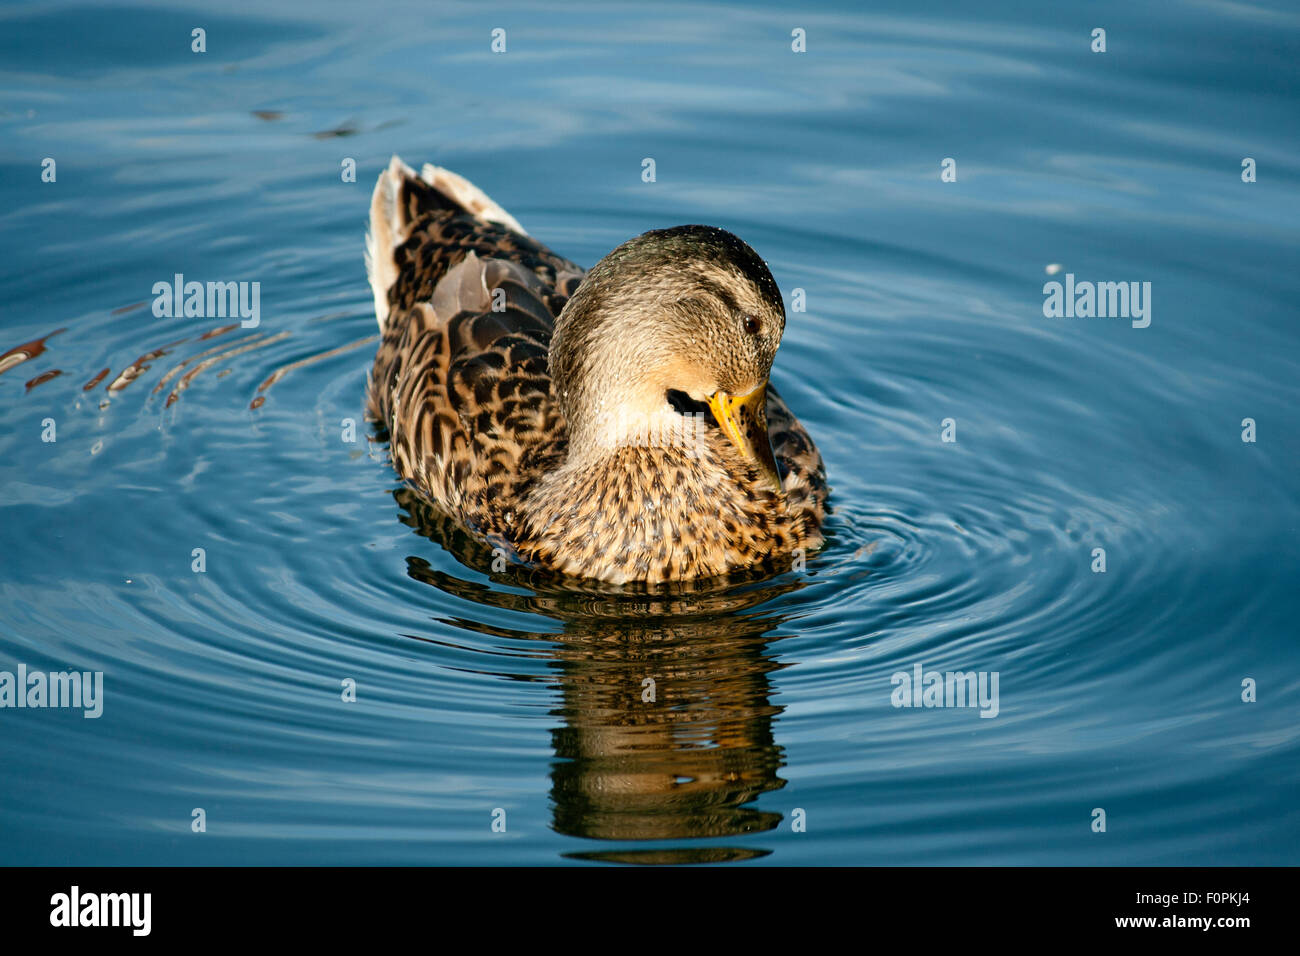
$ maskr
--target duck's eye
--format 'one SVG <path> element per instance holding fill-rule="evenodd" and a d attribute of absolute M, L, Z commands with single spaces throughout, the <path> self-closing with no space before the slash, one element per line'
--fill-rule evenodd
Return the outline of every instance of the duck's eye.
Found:
<path fill-rule="evenodd" d="M 746 332 L 751 335 L 757 335 L 761 329 L 761 323 L 757 318 L 751 315 L 747 315 L 743 317 L 743 326 Z"/>

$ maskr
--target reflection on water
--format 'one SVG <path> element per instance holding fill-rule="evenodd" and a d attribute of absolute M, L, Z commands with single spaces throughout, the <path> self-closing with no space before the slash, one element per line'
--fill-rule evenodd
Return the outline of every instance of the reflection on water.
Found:
<path fill-rule="evenodd" d="M 201 374 L 215 366 L 251 352 L 279 343 L 292 336 L 286 331 L 274 334 L 259 332 L 237 337 L 238 344 L 209 347 L 189 356 L 173 366 L 159 378 L 150 395 L 157 395 L 169 384 L 175 381 L 165 400 L 165 407 L 170 408 Z M 257 386 L 257 393 L 249 404 L 251 410 L 264 405 L 268 390 L 293 371 L 349 352 L 377 341 L 378 335 L 369 335 L 356 340 L 277 367 Z M 107 395 L 119 393 L 133 383 L 159 359 L 171 354 L 179 347 L 191 341 L 188 336 L 147 350 L 125 366 L 106 386 Z M 47 350 L 46 340 L 68 330 L 59 329 L 36 340 L 13 347 L 0 356 L 0 374 L 41 355 Z M 237 323 L 214 327 L 194 337 L 193 341 L 200 343 L 225 335 L 241 327 Z M 110 375 L 111 368 L 105 366 L 82 386 L 82 392 L 91 392 Z M 51 369 L 26 382 L 27 390 L 59 376 L 63 370 Z M 227 375 L 232 369 L 223 369 L 217 377 Z M 100 408 L 108 407 L 109 399 L 100 402 Z"/>
<path fill-rule="evenodd" d="M 749 806 L 762 793 L 781 788 L 782 751 L 773 736 L 772 720 L 783 709 L 773 704 L 769 675 L 781 666 L 769 649 L 784 621 L 780 615 L 752 613 L 758 605 L 803 586 L 797 579 L 712 582 L 613 588 L 518 568 L 492 576 L 498 588 L 486 588 L 434 570 L 425 560 L 410 558 L 409 576 L 447 593 L 496 608 L 530 612 L 561 624 L 561 631 L 510 632 L 510 636 L 548 642 L 562 703 L 551 713 L 562 723 L 551 732 L 556 759 L 551 769 L 554 830 L 567 835 L 606 840 L 657 840 L 724 837 L 770 830 L 781 824 L 782 815 Z M 407 524 L 450 550 L 469 567 L 490 568 L 493 554 L 410 490 L 395 493 Z M 575 858 L 640 863 L 719 862 L 755 858 L 768 850 L 712 844 L 686 848 L 569 853 Z M 516 593 L 522 583 L 531 593 Z"/>

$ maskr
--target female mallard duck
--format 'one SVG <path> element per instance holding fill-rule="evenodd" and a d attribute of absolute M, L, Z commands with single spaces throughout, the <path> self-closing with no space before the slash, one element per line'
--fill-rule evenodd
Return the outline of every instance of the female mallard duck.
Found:
<path fill-rule="evenodd" d="M 795 552 L 819 547 L 827 491 L 820 453 L 767 379 L 786 323 L 780 293 L 764 261 L 744 242 L 722 229 L 696 225 L 651 231 L 621 244 L 587 273 L 531 238 L 509 214 L 461 176 L 427 164 L 420 176 L 395 157 L 377 182 L 372 201 L 367 266 L 382 337 L 369 387 L 369 414 L 387 428 L 397 473 L 474 534 L 523 563 L 614 583 L 700 578 L 758 565 L 779 565 Z"/>

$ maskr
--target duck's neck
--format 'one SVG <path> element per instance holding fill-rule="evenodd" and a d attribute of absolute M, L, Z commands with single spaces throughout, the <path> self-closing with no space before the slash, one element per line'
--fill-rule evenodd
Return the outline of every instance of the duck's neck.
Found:
<path fill-rule="evenodd" d="M 663 397 L 657 403 L 639 407 L 623 405 L 607 410 L 597 409 L 583 418 L 581 427 L 569 427 L 569 460 L 572 465 L 595 467 L 620 449 L 677 449 L 690 453 L 697 450 L 704 437 L 706 418 L 704 413 L 682 414 L 675 410 Z"/>

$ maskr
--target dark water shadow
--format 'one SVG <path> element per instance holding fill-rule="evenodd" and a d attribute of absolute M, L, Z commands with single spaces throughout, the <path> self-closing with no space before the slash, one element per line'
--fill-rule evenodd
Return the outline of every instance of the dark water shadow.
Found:
<path fill-rule="evenodd" d="M 784 709 L 773 703 L 770 677 L 781 665 L 770 650 L 784 619 L 758 606 L 804 586 L 802 579 L 747 576 L 676 586 L 610 587 L 517 567 L 491 573 L 493 553 L 410 490 L 396 491 L 404 523 L 443 546 L 467 566 L 484 569 L 498 589 L 437 570 L 421 557 L 408 557 L 408 575 L 448 594 L 492 608 L 536 614 L 560 623 L 563 630 L 526 632 L 459 618 L 447 622 L 485 634 L 546 641 L 561 697 L 552 734 L 555 759 L 551 766 L 552 829 L 567 836 L 609 841 L 710 840 L 774 830 L 783 816 L 751 805 L 762 793 L 783 788 L 784 754 L 773 738 L 773 720 Z M 771 851 L 712 843 L 708 845 L 565 853 L 569 858 L 643 864 L 726 862 L 765 856 Z"/>

